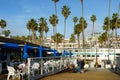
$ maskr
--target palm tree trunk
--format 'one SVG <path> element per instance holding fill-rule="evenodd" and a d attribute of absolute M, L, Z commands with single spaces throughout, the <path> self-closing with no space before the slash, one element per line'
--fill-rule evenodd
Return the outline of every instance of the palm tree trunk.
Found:
<path fill-rule="evenodd" d="M 83 31 L 82 29 L 82 34 L 83 42 L 82 40 L 83 45 L 83 49 L 85 47 L 85 43 L 84 36 L 84 24 L 82 20 L 82 27 Z"/>
<path fill-rule="evenodd" d="M 92 33 L 92 37 L 94 37 L 94 21 L 93 23 L 93 28 Z"/>
<path fill-rule="evenodd" d="M 120 4 L 119 2 L 118 11 L 118 16 L 116 20 L 115 32 L 116 39 L 117 41 L 117 32 L 118 24 L 119 14 L 120 8 Z"/>
<path fill-rule="evenodd" d="M 82 21 L 82 33 L 83 43 L 82 41 L 83 45 L 83 49 L 85 45 L 84 36 L 84 21 Z M 82 16 L 84 19 L 84 14 L 83 16 L 84 12 L 83 14 L 84 10 L 83 5 L 83 0 L 81 0 L 82 10 Z"/>
<path fill-rule="evenodd" d="M 83 9 L 84 11 L 83 4 L 83 0 L 81 0 L 82 10 L 82 18 L 83 16 L 83 11 L 84 13 Z"/>
<path fill-rule="evenodd" d="M 56 43 L 56 47 L 57 45 L 56 50 L 58 50 L 58 43 Z"/>
<path fill-rule="evenodd" d="M 53 37 L 55 34 L 55 27 L 53 27 Z M 54 50 L 55 48 L 55 40 L 53 40 L 54 42 Z"/>
<path fill-rule="evenodd" d="M 34 32 L 34 43 L 36 43 L 36 32 Z"/>
<path fill-rule="evenodd" d="M 46 34 L 46 40 L 47 38 L 47 32 Z"/>
<path fill-rule="evenodd" d="M 64 35 L 63 46 L 63 51 L 64 49 L 65 39 L 66 27 L 66 19 L 64 19 Z"/>
<path fill-rule="evenodd" d="M 108 15 L 109 19 L 108 24 L 108 35 L 107 33 L 108 41 L 108 61 L 109 59 L 109 43 L 110 45 L 109 40 L 109 36 L 110 24 L 110 5 L 111 7 L 110 3 L 111 5 L 111 0 L 109 0 L 109 4 L 108 11 Z"/>
<path fill-rule="evenodd" d="M 95 67 L 97 68 L 98 67 L 98 63 L 97 54 L 97 46 L 96 48 L 96 60 Z"/>
<path fill-rule="evenodd" d="M 29 34 L 28 41 L 30 42 L 31 41 L 30 38 L 30 28 L 29 30 Z"/>
<path fill-rule="evenodd" d="M 54 2 L 55 9 L 55 13 L 57 17 L 57 11 L 56 2 Z"/>
<path fill-rule="evenodd" d="M 78 48 L 80 48 L 80 45 L 79 34 L 77 34 L 78 40 Z"/>
<path fill-rule="evenodd" d="M 55 28 L 55 33 L 56 37 L 55 35 L 56 41 L 56 50 L 58 48 L 57 43 L 57 25 Z"/>
<path fill-rule="evenodd" d="M 32 44 L 34 40 L 34 31 L 32 29 Z"/>
<path fill-rule="evenodd" d="M 55 9 L 55 13 L 57 17 L 57 11 L 56 2 L 54 2 Z M 57 36 L 56 39 L 56 50 L 58 48 L 57 43 Z M 55 33 L 57 33 L 57 25 L 55 28 Z"/>

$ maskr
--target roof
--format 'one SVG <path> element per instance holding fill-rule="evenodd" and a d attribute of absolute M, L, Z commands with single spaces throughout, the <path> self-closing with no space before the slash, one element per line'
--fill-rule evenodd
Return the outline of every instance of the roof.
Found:
<path fill-rule="evenodd" d="M 8 38 L 0 36 L 0 45 L 4 44 L 5 43 L 13 43 L 21 45 L 27 44 L 33 46 L 40 46 L 40 45 L 28 42 L 24 41 L 11 38 Z"/>

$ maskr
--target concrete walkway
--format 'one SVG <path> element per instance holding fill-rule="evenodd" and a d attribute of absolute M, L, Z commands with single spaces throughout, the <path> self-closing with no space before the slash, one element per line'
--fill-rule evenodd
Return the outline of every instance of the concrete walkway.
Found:
<path fill-rule="evenodd" d="M 120 75 L 114 73 L 107 69 L 90 69 L 84 73 L 73 73 L 69 71 L 70 72 L 66 71 L 53 75 L 40 79 L 41 80 L 120 80 Z"/>

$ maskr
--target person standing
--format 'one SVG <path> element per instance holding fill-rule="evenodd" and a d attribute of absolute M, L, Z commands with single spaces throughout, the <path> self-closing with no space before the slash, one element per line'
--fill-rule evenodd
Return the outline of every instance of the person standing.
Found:
<path fill-rule="evenodd" d="M 81 60 L 81 69 L 83 73 L 84 71 L 84 67 L 85 63 L 84 60 L 85 59 Z"/>
<path fill-rule="evenodd" d="M 78 72 L 81 72 L 81 60 L 78 56 L 77 60 L 78 68 Z"/>

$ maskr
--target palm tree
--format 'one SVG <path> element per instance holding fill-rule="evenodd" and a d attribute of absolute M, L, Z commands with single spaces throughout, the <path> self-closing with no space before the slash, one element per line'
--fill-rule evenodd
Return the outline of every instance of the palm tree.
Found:
<path fill-rule="evenodd" d="M 98 38 L 98 42 L 102 45 L 100 46 L 104 46 L 104 44 L 107 40 L 107 32 L 102 33 Z"/>
<path fill-rule="evenodd" d="M 57 17 L 57 12 L 56 3 L 60 0 L 52 0 L 54 3 L 55 9 L 55 13 Z"/>
<path fill-rule="evenodd" d="M 78 18 L 76 16 L 73 18 L 74 26 L 74 28 L 78 20 Z"/>
<path fill-rule="evenodd" d="M 112 20 L 111 20 L 111 26 L 110 27 L 112 29 L 112 31 L 115 31 L 116 35 L 115 35 L 117 37 L 117 28 L 119 28 L 120 25 L 119 18 L 118 18 L 118 14 L 117 13 L 113 13 Z M 113 32 L 112 33 L 113 33 Z M 112 34 L 113 35 L 113 34 Z"/>
<path fill-rule="evenodd" d="M 108 61 L 109 59 L 109 43 L 110 45 L 109 41 L 109 37 L 110 25 L 110 12 L 111 0 L 109 0 L 109 4 L 108 11 L 108 19 L 109 17 L 108 24 L 108 35 L 107 33 L 108 39 Z"/>
<path fill-rule="evenodd" d="M 47 28 L 47 23 L 45 18 L 43 17 L 42 16 L 39 20 L 39 26 L 38 30 L 40 34 L 40 40 L 42 46 L 43 44 L 44 39 L 43 41 L 44 34 L 45 28 L 46 26 Z"/>
<path fill-rule="evenodd" d="M 82 27 L 82 32 L 83 44 L 83 49 L 85 47 L 84 38 L 84 31 L 86 27 L 87 29 L 87 22 L 86 21 L 82 16 L 79 21 L 79 23 Z M 84 24 L 84 25 L 83 26 L 83 24 Z"/>
<path fill-rule="evenodd" d="M 108 28 L 109 24 L 109 17 L 106 17 L 104 20 L 103 31 L 104 29 L 107 34 L 107 40 L 108 42 L 109 34 L 109 26 Z M 108 43 L 108 45 L 109 45 L 109 44 Z"/>
<path fill-rule="evenodd" d="M 6 21 L 2 19 L 0 21 L 0 26 L 2 30 L 1 29 L 1 34 L 3 32 L 3 28 L 7 27 L 6 26 Z"/>
<path fill-rule="evenodd" d="M 77 24 L 78 19 L 75 15 L 73 18 L 74 26 L 75 28 L 76 22 Z M 76 35 L 72 34 L 71 37 Z M 74 45 L 73 43 L 73 47 L 74 49 Z"/>
<path fill-rule="evenodd" d="M 52 0 L 54 2 L 54 7 L 55 7 L 55 13 L 57 17 L 57 7 L 56 7 L 56 4 L 59 0 Z M 57 33 L 57 26 L 55 27 L 55 33 Z M 57 38 L 56 39 L 57 39 Z M 56 40 L 57 41 L 57 40 Z"/>
<path fill-rule="evenodd" d="M 82 7 L 82 16 L 83 18 L 83 13 L 84 9 L 83 6 L 84 8 L 83 1 L 84 0 L 80 0 Z"/>
<path fill-rule="evenodd" d="M 43 29 L 40 25 L 38 28 L 38 31 L 40 35 L 39 36 L 40 44 L 43 45 L 43 40 L 42 42 L 43 38 Z"/>
<path fill-rule="evenodd" d="M 49 27 L 47 25 L 45 28 L 46 37 L 47 39 L 47 34 L 49 30 Z"/>
<path fill-rule="evenodd" d="M 56 41 L 56 44 L 58 46 L 58 44 L 62 42 L 62 37 L 63 37 L 63 35 L 59 33 L 54 34 L 53 36 L 50 37 L 55 41 Z M 57 50 L 58 50 L 58 47 L 57 47 Z M 56 39 L 57 38 L 57 39 Z M 56 40 L 57 40 L 57 41 Z"/>
<path fill-rule="evenodd" d="M 69 42 L 72 43 L 73 43 L 73 47 L 74 49 L 74 45 L 76 38 L 75 40 L 75 35 L 76 34 L 72 33 L 70 39 L 69 37 Z"/>
<path fill-rule="evenodd" d="M 5 36 L 6 37 L 8 37 L 10 34 L 11 33 L 10 30 L 4 30 L 3 33 Z"/>
<path fill-rule="evenodd" d="M 58 21 L 59 21 L 57 16 L 54 14 L 50 16 L 49 21 L 50 23 L 53 27 L 53 35 L 55 35 L 55 28 L 58 23 Z M 54 49 L 55 47 L 55 39 L 54 41 Z M 57 46 L 56 45 L 56 47 L 57 47 Z"/>
<path fill-rule="evenodd" d="M 79 41 L 80 37 L 80 33 L 82 32 L 82 28 L 81 24 L 76 24 L 74 28 L 74 34 L 78 35 L 77 36 L 78 44 L 78 48 L 80 48 L 80 39 Z"/>
<path fill-rule="evenodd" d="M 75 42 L 75 38 L 74 33 L 72 33 L 70 38 L 69 39 L 70 44 L 71 42 L 74 43 Z"/>
<path fill-rule="evenodd" d="M 66 27 L 66 21 L 71 12 L 70 13 L 70 8 L 68 6 L 64 5 L 62 9 L 62 14 L 64 17 L 64 39 L 65 39 Z M 64 46 L 64 41 L 63 43 L 63 48 Z"/>
<path fill-rule="evenodd" d="M 120 4 L 119 2 L 118 11 L 118 16 L 116 20 L 116 28 L 115 26 L 116 34 L 116 40 L 117 38 L 117 28 L 120 28 L 120 23 L 119 14 L 120 8 Z"/>
<path fill-rule="evenodd" d="M 29 21 L 26 26 L 29 32 L 29 36 L 30 36 L 31 26 L 30 21 Z M 31 41 L 30 37 L 28 37 L 28 41 Z"/>
<path fill-rule="evenodd" d="M 47 34 L 49 30 L 49 27 L 47 25 L 45 28 L 46 39 L 45 37 L 46 42 L 47 40 Z"/>
<path fill-rule="evenodd" d="M 20 39 L 21 40 L 26 41 L 26 37 L 25 36 L 21 36 Z"/>
<path fill-rule="evenodd" d="M 82 21 L 82 31 L 83 29 L 82 34 L 83 42 L 82 40 L 83 45 L 83 49 L 84 48 L 85 43 L 84 30 L 84 21 Z M 83 11 L 84 13 L 84 9 L 83 6 L 84 8 L 83 1 L 84 0 L 79 0 L 81 1 L 82 9 L 82 16 L 84 19 L 83 13 L 84 15 Z"/>
<path fill-rule="evenodd" d="M 95 22 L 97 18 L 96 19 L 96 15 L 93 14 L 91 17 L 91 20 L 93 23 L 92 35 L 93 38 L 94 36 L 94 22 Z"/>
<path fill-rule="evenodd" d="M 29 26 L 29 30 L 30 28 L 32 32 L 32 42 L 36 40 L 35 38 L 35 34 L 37 30 L 38 26 L 38 25 L 35 19 L 30 19 L 32 20 L 28 21 L 27 26 Z"/>

